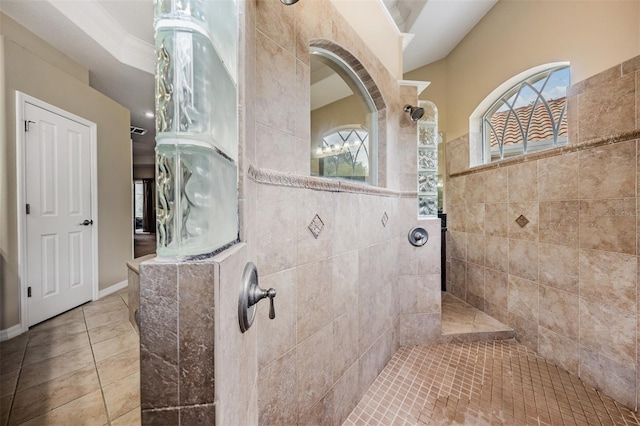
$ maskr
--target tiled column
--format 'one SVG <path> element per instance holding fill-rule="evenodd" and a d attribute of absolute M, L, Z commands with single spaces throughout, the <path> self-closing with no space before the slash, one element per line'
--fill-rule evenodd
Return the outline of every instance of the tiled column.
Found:
<path fill-rule="evenodd" d="M 214 262 L 210 261 L 174 264 L 162 263 L 151 260 L 140 265 L 140 291 L 141 397 L 142 421 L 144 425 L 163 424 L 215 424 L 214 389 Z"/>

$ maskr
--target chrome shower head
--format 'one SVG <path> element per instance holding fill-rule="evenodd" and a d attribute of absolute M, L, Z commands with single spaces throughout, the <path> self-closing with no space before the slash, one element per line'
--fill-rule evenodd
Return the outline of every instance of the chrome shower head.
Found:
<path fill-rule="evenodd" d="M 295 4 L 298 0 L 281 0 L 282 3 L 286 5 L 291 5 Z"/>
<path fill-rule="evenodd" d="M 422 118 L 425 112 L 424 108 L 418 107 L 414 107 L 410 105 L 405 105 L 404 110 L 406 112 L 410 114 L 410 117 L 412 121 L 417 121 L 421 118 Z"/>

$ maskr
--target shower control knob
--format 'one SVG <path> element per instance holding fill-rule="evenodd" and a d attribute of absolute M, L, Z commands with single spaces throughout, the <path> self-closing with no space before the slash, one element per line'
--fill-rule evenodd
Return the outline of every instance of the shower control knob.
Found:
<path fill-rule="evenodd" d="M 276 293 L 275 289 L 271 288 L 268 291 L 268 296 L 270 300 L 270 304 L 269 317 L 271 319 L 275 319 L 275 313 L 274 300 L 273 300 L 276 295 Z"/>
<path fill-rule="evenodd" d="M 249 307 L 257 303 L 261 300 L 268 297 L 270 299 L 270 303 L 269 318 L 274 320 L 275 314 L 274 299 L 276 295 L 276 290 L 273 288 L 269 288 L 268 290 L 264 290 L 256 285 L 251 288 L 249 296 Z"/>
<path fill-rule="evenodd" d="M 238 319 L 241 332 L 246 332 L 251 326 L 255 318 L 256 312 L 256 304 L 261 300 L 268 297 L 270 300 L 269 319 L 275 319 L 275 312 L 274 299 L 276 295 L 276 291 L 273 287 L 266 290 L 259 287 L 258 282 L 258 272 L 256 266 L 252 262 L 248 262 L 245 267 L 242 278 L 238 304 Z"/>
<path fill-rule="evenodd" d="M 424 228 L 420 227 L 414 227 L 409 231 L 408 238 L 409 241 L 413 246 L 418 247 L 425 245 L 428 240 L 428 232 Z"/>

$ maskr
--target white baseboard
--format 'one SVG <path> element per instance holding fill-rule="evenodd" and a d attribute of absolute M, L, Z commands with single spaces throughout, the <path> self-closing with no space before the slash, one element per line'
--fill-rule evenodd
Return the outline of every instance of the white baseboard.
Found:
<path fill-rule="evenodd" d="M 3 341 L 11 339 L 21 334 L 27 330 L 22 330 L 22 326 L 21 324 L 17 324 L 7 329 L 1 330 L 0 331 L 0 341 Z"/>
<path fill-rule="evenodd" d="M 128 286 L 128 282 L 129 281 L 125 280 L 123 281 L 115 284 L 103 290 L 100 290 L 98 295 L 98 299 L 100 299 L 114 293 L 123 289 L 127 287 Z"/>
<path fill-rule="evenodd" d="M 0 341 L 3 341 L 11 339 L 27 331 L 28 327 L 23 330 L 22 324 L 17 324 L 7 329 L 0 330 Z M 129 281 L 125 280 L 115 284 L 103 290 L 100 290 L 99 293 L 98 298 L 102 298 L 109 295 L 119 291 L 127 287 Z"/>

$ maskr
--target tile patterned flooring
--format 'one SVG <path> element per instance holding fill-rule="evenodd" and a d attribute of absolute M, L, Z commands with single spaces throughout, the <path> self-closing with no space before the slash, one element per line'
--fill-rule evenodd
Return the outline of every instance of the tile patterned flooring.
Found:
<path fill-rule="evenodd" d="M 399 349 L 343 425 L 640 425 L 636 414 L 582 383 L 578 378 L 547 362 L 534 352 L 512 340 L 470 342 L 460 341 L 437 345 L 404 347 Z M 86 304 L 34 327 L 25 334 L 0 344 L 0 425 L 140 425 L 139 370 L 139 338 L 128 321 L 127 292 L 123 290 L 100 300 Z M 481 315 L 461 302 L 443 295 L 443 336 L 470 334 L 482 340 L 496 332 L 508 332 L 503 324 Z"/>
<path fill-rule="evenodd" d="M 526 347 L 512 340 L 452 343 L 427 346 L 402 347 L 398 350 L 345 422 L 344 426 L 395 425 L 630 425 L 639 425 L 636 414 L 581 382 L 579 378 L 551 364 Z"/>
<path fill-rule="evenodd" d="M 140 425 L 139 366 L 139 338 L 128 320 L 127 289 L 93 302 L 88 303 L 35 326 L 26 333 L 13 339 L 0 343 L 0 425 Z"/>

